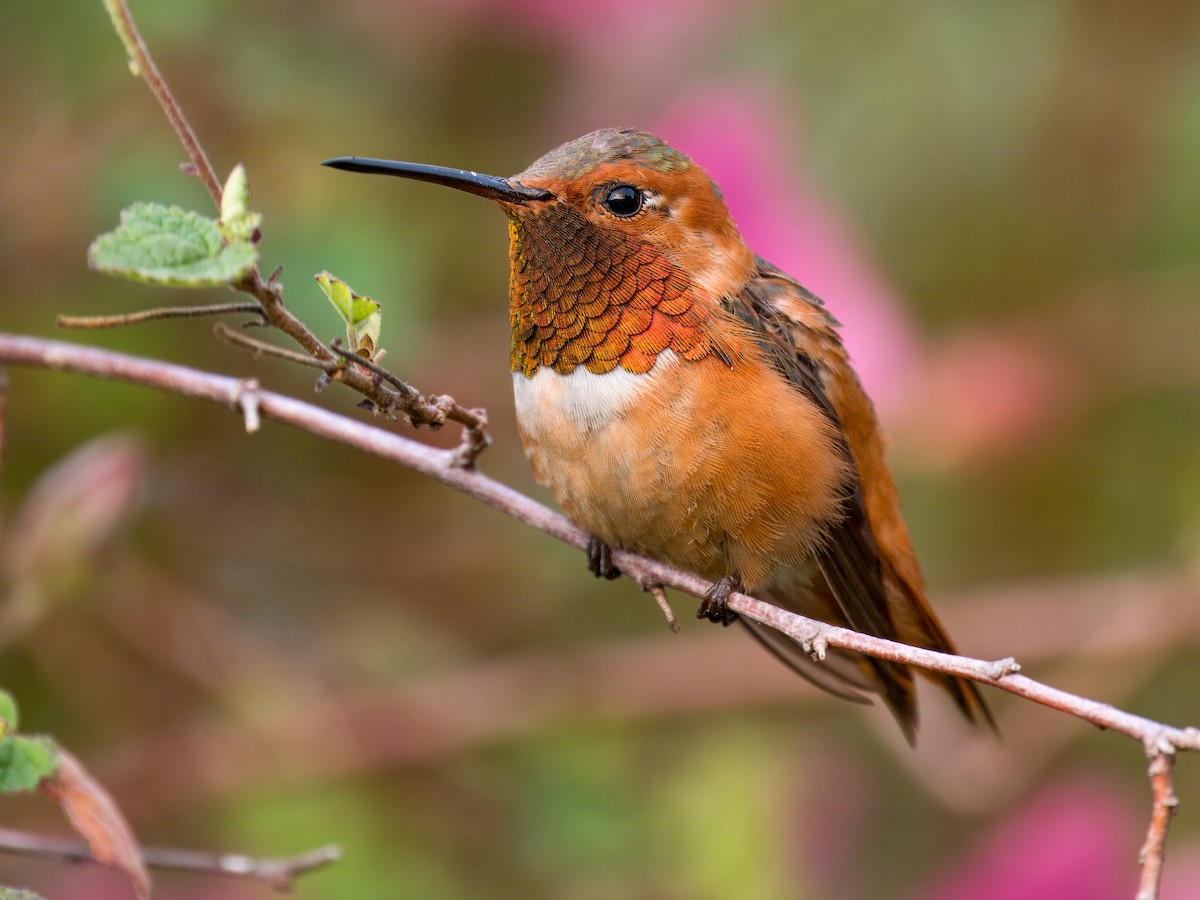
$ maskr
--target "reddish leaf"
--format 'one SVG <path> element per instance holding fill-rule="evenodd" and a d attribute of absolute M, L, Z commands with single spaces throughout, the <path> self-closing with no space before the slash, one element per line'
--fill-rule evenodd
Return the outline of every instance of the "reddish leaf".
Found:
<path fill-rule="evenodd" d="M 126 436 L 116 435 L 94 440 L 73 452 L 44 473 L 30 492 L 18 515 L 7 532 L 0 563 L 6 575 L 15 583 L 31 579 L 60 586 L 68 584 L 118 527 L 134 503 L 142 470 L 142 449 L 136 441 Z"/>
<path fill-rule="evenodd" d="M 87 843 L 92 853 L 98 861 L 125 873 L 131 880 L 139 900 L 149 899 L 151 883 L 138 843 L 129 825 L 113 799 L 103 786 L 91 776 L 74 756 L 60 748 L 58 771 L 54 777 L 43 782 L 41 791 L 60 805 L 75 830 Z"/>

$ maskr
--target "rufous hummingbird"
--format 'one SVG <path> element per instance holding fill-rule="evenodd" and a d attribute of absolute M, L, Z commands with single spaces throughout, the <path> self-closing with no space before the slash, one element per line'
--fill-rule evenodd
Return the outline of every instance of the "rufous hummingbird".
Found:
<path fill-rule="evenodd" d="M 431 165 L 353 157 L 326 160 L 325 165 L 357 172 L 393 175 L 445 185 L 494 200 L 509 217 L 511 362 L 519 432 L 535 474 L 576 524 L 591 534 L 588 565 L 596 576 L 615 577 L 610 547 L 630 549 L 715 580 L 698 616 L 726 624 L 739 618 L 725 604 L 734 589 L 813 618 L 926 648 L 953 652 L 953 645 L 927 602 L 876 416 L 838 336 L 838 324 L 815 294 L 747 248 L 725 206 L 721 191 L 701 167 L 651 133 L 604 128 L 557 147 L 511 179 Z M 917 718 L 913 675 L 907 666 L 834 649 L 818 663 L 792 638 L 742 617 L 750 633 L 802 676 L 839 697 L 866 703 L 864 693 L 880 695 L 912 742 Z M 993 719 L 971 681 L 933 674 L 969 719 Z"/>

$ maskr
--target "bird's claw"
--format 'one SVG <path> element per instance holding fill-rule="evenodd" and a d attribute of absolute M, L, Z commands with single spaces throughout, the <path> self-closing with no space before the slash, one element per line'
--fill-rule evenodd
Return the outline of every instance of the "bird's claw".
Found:
<path fill-rule="evenodd" d="M 589 571 L 596 577 L 612 580 L 620 576 L 622 572 L 612 563 L 611 549 L 606 543 L 594 535 L 589 535 L 586 551 Z"/>
<path fill-rule="evenodd" d="M 742 590 L 740 573 L 736 571 L 721 577 L 706 594 L 697 612 L 697 618 L 707 619 L 711 622 L 728 626 L 738 619 L 738 614 L 727 606 L 728 598 L 731 594 Z"/>

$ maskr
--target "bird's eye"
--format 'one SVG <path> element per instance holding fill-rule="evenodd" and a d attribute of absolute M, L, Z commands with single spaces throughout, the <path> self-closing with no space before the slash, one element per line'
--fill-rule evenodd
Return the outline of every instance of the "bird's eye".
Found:
<path fill-rule="evenodd" d="M 602 201 L 602 206 L 609 212 L 616 216 L 624 218 L 635 216 L 642 209 L 645 198 L 644 192 L 630 184 L 617 184 L 608 189 Z"/>

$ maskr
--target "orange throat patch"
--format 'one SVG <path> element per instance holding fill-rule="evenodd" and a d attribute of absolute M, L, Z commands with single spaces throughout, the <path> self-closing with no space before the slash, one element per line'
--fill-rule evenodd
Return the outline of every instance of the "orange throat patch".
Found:
<path fill-rule="evenodd" d="M 710 331 L 712 316 L 687 276 L 650 243 L 630 236 L 596 228 L 574 210 L 551 207 L 537 215 L 538 221 L 524 222 L 510 214 L 510 306 L 512 370 L 530 376 L 543 365 L 565 375 L 581 365 L 599 375 L 620 367 L 636 375 L 649 371 L 660 353 L 667 349 L 688 360 L 699 360 L 711 354 L 722 355 Z"/>

